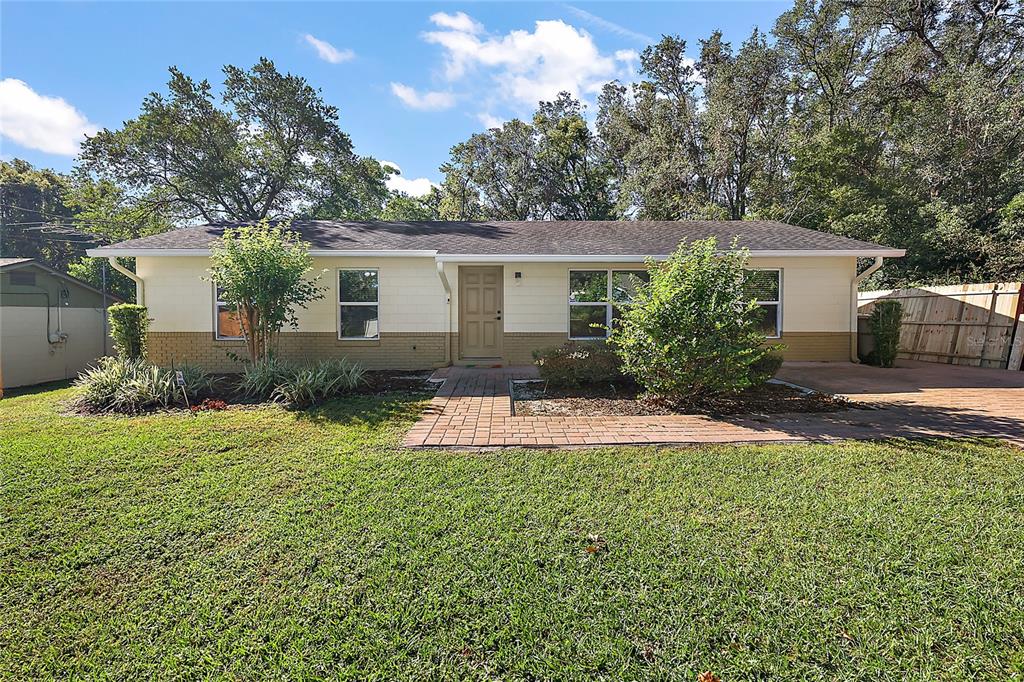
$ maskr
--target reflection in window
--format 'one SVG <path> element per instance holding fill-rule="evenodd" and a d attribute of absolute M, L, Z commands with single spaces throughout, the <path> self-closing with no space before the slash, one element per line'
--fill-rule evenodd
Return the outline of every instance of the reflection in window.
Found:
<path fill-rule="evenodd" d="M 339 339 L 379 339 L 379 286 L 377 269 L 340 269 L 339 274 Z"/>
<path fill-rule="evenodd" d="M 604 339 L 608 334 L 609 328 L 619 316 L 622 306 L 629 305 L 636 293 L 638 285 L 649 281 L 649 274 L 643 270 L 569 270 L 569 336 L 573 339 Z"/>
<path fill-rule="evenodd" d="M 779 338 L 781 330 L 781 270 L 773 269 L 755 270 L 745 270 L 744 277 L 744 291 L 746 299 L 755 301 L 758 307 L 757 313 L 760 328 L 767 338 Z"/>
<path fill-rule="evenodd" d="M 222 300 L 222 290 L 218 285 L 215 289 L 215 322 L 216 326 L 215 333 L 217 339 L 230 340 L 245 338 L 237 311 L 236 306 Z"/>

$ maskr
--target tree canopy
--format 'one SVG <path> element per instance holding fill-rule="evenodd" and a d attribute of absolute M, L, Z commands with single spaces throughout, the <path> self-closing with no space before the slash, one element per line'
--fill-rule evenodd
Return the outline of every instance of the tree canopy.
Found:
<path fill-rule="evenodd" d="M 197 82 L 172 66 L 166 94 L 154 92 L 144 99 L 140 115 L 116 130 L 105 129 L 86 140 L 81 154 L 82 169 L 134 192 L 145 207 L 171 212 L 178 221 L 255 221 L 300 216 L 325 216 L 355 219 L 377 217 L 387 196 L 385 170 L 376 160 L 355 155 L 350 137 L 340 128 L 338 108 L 324 102 L 319 92 L 299 76 L 279 73 L 273 62 L 264 57 L 248 71 L 229 65 L 224 67 L 223 90 L 218 98 L 207 80 Z"/>
<path fill-rule="evenodd" d="M 579 101 L 564 93 L 552 102 L 541 102 L 531 123 L 515 120 L 455 145 L 445 166 L 439 204 L 442 217 L 468 219 L 588 218 L 593 219 L 773 219 L 909 249 L 907 257 L 880 272 L 874 283 L 1017 279 L 1023 275 L 1021 207 L 1024 201 L 1024 8 L 1019 0 L 896 2 L 887 0 L 797 0 L 767 35 L 756 29 L 736 48 L 717 32 L 699 42 L 696 61 L 690 59 L 684 40 L 670 34 L 642 52 L 637 83 L 609 83 L 602 91 L 591 123 Z"/>

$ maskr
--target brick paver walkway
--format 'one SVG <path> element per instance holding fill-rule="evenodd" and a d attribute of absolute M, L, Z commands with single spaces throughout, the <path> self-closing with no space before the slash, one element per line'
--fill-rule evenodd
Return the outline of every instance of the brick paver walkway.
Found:
<path fill-rule="evenodd" d="M 780 378 L 817 389 L 846 395 L 877 409 L 854 409 L 828 414 L 790 414 L 723 419 L 694 415 L 616 417 L 514 416 L 508 381 L 536 377 L 535 367 L 495 369 L 445 368 L 434 374 L 445 381 L 434 400 L 404 440 L 407 446 L 567 446 L 669 443 L 715 443 L 821 441 L 909 436 L 996 436 L 1024 446 L 1024 373 L 908 362 L 904 368 L 888 370 L 842 363 L 795 363 L 784 366 Z"/>

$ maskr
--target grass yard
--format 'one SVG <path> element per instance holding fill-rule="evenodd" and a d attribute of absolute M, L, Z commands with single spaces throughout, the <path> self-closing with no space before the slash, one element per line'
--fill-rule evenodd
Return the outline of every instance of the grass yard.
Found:
<path fill-rule="evenodd" d="M 358 398 L 304 414 L 269 408 L 131 418 L 61 416 L 58 405 L 71 391 L 63 388 L 0 400 L 0 678 L 230 678 L 487 679 L 691 679 L 708 669 L 723 679 L 1020 679 L 1024 674 L 1024 452 L 993 443 L 903 442 L 880 444 L 488 452 L 406 451 L 397 445 L 420 406 L 413 398 Z"/>

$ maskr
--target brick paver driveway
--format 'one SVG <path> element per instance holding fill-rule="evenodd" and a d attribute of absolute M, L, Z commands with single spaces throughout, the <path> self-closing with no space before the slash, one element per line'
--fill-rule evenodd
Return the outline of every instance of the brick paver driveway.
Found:
<path fill-rule="evenodd" d="M 536 377 L 535 368 L 480 369 L 446 368 L 435 375 L 446 380 L 429 407 L 404 441 L 407 446 L 561 446 L 674 443 L 821 441 L 894 437 L 950 436 L 955 437 L 989 436 L 1024 445 L 1024 373 L 903 361 L 896 369 L 883 369 L 845 363 L 787 363 L 779 373 L 781 379 L 818 390 L 846 395 L 865 407 L 826 414 L 788 414 L 715 419 L 699 415 L 636 417 L 598 417 L 514 416 L 508 380 Z"/>

